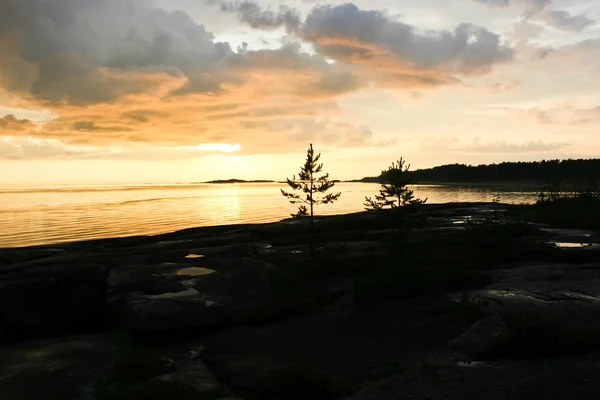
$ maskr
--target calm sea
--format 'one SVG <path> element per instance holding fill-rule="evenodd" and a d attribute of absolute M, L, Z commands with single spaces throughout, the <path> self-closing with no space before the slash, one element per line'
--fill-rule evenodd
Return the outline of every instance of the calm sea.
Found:
<path fill-rule="evenodd" d="M 22 246 L 84 240 L 88 239 L 165 233 L 191 227 L 240 223 L 272 222 L 287 218 L 294 209 L 279 192 L 286 185 L 274 184 L 197 184 L 118 186 L 87 186 L 83 187 L 65 186 L 46 188 L 0 188 L 0 247 Z M 429 198 L 429 203 L 492 201 L 498 193 L 503 203 L 532 203 L 538 194 L 534 187 L 524 188 L 476 187 L 433 185 L 414 185 L 417 197 Z M 366 183 L 341 183 L 335 186 L 343 194 L 337 203 L 316 207 L 316 214 L 326 215 L 362 211 L 365 196 L 374 196 L 378 191 L 379 185 Z"/>

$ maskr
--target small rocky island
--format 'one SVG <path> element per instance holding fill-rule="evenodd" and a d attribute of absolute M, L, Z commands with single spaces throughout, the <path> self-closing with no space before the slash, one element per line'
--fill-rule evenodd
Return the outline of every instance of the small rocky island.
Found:
<path fill-rule="evenodd" d="M 132 237 L 0 250 L 0 399 L 25 399 L 349 399 L 353 400 L 388 399 L 597 399 L 599 394 L 600 352 L 600 238 L 595 230 L 558 228 L 522 218 L 519 210 L 498 203 L 425 205 L 406 222 L 410 228 L 400 241 L 386 213 L 366 213 L 317 218 L 314 235 L 310 236 L 305 221 L 287 220 L 276 223 L 195 228 L 157 236 Z"/>

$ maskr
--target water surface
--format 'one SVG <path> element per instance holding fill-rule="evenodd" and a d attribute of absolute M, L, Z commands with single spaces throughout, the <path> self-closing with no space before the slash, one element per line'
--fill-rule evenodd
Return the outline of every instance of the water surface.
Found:
<path fill-rule="evenodd" d="M 198 184 L 119 186 L 59 186 L 44 188 L 0 188 L 0 247 L 8 247 L 74 241 L 89 239 L 165 233 L 191 227 L 240 223 L 272 222 L 287 218 L 295 208 L 279 193 L 284 184 L 269 183 L 265 184 Z M 428 198 L 428 203 L 492 201 L 499 192 L 502 203 L 529 203 L 535 201 L 537 194 L 536 188 L 465 187 L 461 186 L 427 185 L 414 185 L 417 197 Z M 342 193 L 340 200 L 333 204 L 316 207 L 316 214 L 327 215 L 363 211 L 364 197 L 377 195 L 379 185 L 371 183 L 339 183 L 335 188 Z"/>

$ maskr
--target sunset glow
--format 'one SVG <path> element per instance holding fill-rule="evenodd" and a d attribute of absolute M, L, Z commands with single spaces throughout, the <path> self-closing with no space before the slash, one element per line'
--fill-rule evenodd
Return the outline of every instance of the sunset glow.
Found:
<path fill-rule="evenodd" d="M 294 173 L 311 141 L 336 179 L 350 179 L 375 174 L 401 155 L 416 168 L 457 162 L 478 164 L 502 161 L 597 157 L 600 151 L 600 4 L 595 0 L 410 0 L 395 2 L 358 0 L 353 3 L 256 0 L 77 0 L 8 0 L 0 2 L 0 183 L 141 182 L 183 182 L 233 178 L 248 179 L 282 179 Z"/>

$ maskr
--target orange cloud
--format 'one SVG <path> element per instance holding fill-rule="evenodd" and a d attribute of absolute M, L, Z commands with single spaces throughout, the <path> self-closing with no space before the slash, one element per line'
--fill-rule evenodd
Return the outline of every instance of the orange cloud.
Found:
<path fill-rule="evenodd" d="M 87 146 L 133 148 L 148 143 L 158 146 L 197 146 L 204 143 L 239 144 L 241 153 L 282 152 L 296 148 L 307 140 L 340 147 L 381 145 L 369 128 L 354 122 L 337 107 L 336 98 L 371 85 L 411 91 L 461 83 L 463 77 L 486 73 L 496 64 L 511 60 L 512 52 L 494 33 L 469 25 L 461 25 L 455 31 L 424 35 L 382 13 L 361 10 L 352 5 L 315 7 L 303 22 L 294 10 L 286 9 L 268 15 L 248 2 L 242 11 L 256 28 L 286 26 L 290 33 L 313 44 L 317 54 L 303 52 L 299 43 L 289 40 L 277 49 L 252 51 L 245 45 L 234 51 L 228 43 L 216 41 L 213 35 L 182 11 L 170 12 L 123 0 L 80 0 L 73 2 L 35 0 L 11 1 L 0 3 L 0 88 L 29 109 L 49 111 L 53 118 L 38 124 L 4 117 L 0 122 L 0 134 L 27 141 L 21 147 L 39 153 L 41 147 L 61 151 L 63 146 L 72 146 L 65 154 L 93 157 L 97 152 L 81 150 Z M 43 145 L 27 138 L 44 140 Z"/>
<path fill-rule="evenodd" d="M 36 124 L 31 121 L 27 119 L 19 119 L 11 114 L 0 117 L 0 134 L 6 135 L 11 134 L 31 131 L 36 128 Z"/>

